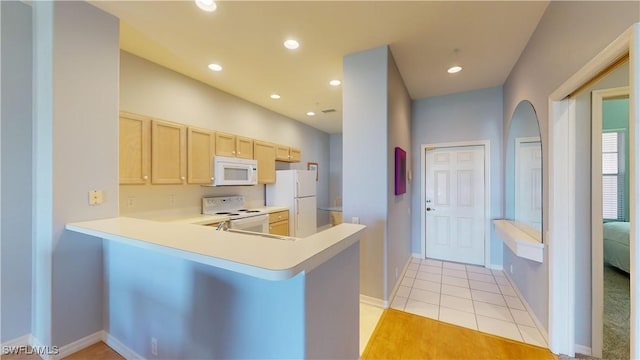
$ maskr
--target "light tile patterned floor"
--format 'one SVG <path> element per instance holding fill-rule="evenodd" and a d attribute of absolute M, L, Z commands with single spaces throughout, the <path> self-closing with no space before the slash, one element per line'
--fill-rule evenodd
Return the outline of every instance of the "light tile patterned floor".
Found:
<path fill-rule="evenodd" d="M 393 308 L 445 322 L 539 346 L 547 347 L 547 344 L 519 297 L 502 271 L 490 270 L 482 267 L 429 259 L 423 260 L 413 258 L 402 280 L 399 288 L 391 304 Z"/>

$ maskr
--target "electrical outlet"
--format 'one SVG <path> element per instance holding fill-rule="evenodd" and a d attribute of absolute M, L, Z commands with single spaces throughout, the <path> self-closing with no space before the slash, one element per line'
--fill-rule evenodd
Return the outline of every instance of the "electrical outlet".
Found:
<path fill-rule="evenodd" d="M 89 205 L 99 205 L 103 203 L 103 191 L 101 190 L 92 190 L 88 192 L 89 196 Z"/>
<path fill-rule="evenodd" d="M 169 194 L 169 203 L 170 205 L 174 205 L 176 201 L 176 196 L 175 194 L 171 194 L 170 196 Z"/>
<path fill-rule="evenodd" d="M 351 222 L 351 223 L 355 224 L 359 224 L 359 217 L 352 217 Z"/>
<path fill-rule="evenodd" d="M 512 274 L 513 274 L 513 264 L 510 264 L 509 267 L 509 273 Z"/>
<path fill-rule="evenodd" d="M 131 208 L 135 207 L 135 197 L 128 197 L 127 200 L 127 207 Z"/>
<path fill-rule="evenodd" d="M 156 338 L 151 338 L 151 354 L 154 356 L 158 356 L 158 342 Z"/>

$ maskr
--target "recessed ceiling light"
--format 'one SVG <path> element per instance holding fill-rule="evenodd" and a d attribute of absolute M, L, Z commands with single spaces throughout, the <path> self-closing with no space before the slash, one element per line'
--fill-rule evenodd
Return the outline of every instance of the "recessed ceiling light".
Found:
<path fill-rule="evenodd" d="M 274 93 L 270 95 L 270 98 L 273 99 L 279 99 L 282 97 L 279 94 L 275 93 Z"/>
<path fill-rule="evenodd" d="M 299 42 L 293 39 L 288 39 L 284 42 L 284 46 L 288 49 L 289 49 L 293 50 L 298 48 L 299 46 Z"/>
<path fill-rule="evenodd" d="M 332 80 L 328 83 L 332 86 L 339 86 L 341 83 L 341 81 L 336 79 L 334 80 Z"/>
<path fill-rule="evenodd" d="M 309 111 L 311 112 L 307 112 L 306 115 L 310 116 L 314 116 L 315 114 L 316 113 Z"/>
<path fill-rule="evenodd" d="M 196 5 L 202 10 L 208 12 L 214 12 L 217 8 L 217 6 L 214 0 L 195 0 Z"/>
<path fill-rule="evenodd" d="M 209 64 L 208 67 L 210 70 L 218 72 L 223 70 L 222 66 L 218 64 L 212 63 L 213 64 Z"/>
<path fill-rule="evenodd" d="M 452 66 L 446 71 L 451 74 L 452 74 L 460 72 L 462 69 L 462 67 L 460 66 Z"/>

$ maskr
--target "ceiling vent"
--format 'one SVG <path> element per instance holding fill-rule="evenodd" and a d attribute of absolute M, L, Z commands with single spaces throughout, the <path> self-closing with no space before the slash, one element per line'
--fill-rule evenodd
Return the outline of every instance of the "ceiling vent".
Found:
<path fill-rule="evenodd" d="M 336 112 L 336 109 L 331 109 L 333 108 L 329 109 L 322 110 L 322 113 L 326 113 L 324 114 Z"/>

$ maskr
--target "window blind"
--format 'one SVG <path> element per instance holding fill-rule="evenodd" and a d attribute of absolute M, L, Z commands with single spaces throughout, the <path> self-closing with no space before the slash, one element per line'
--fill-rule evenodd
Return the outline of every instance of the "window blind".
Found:
<path fill-rule="evenodd" d="M 615 131 L 611 132 L 602 132 L 602 191 L 603 219 L 610 220 L 624 220 L 624 212 L 626 195 L 624 192 L 625 187 L 624 180 L 625 182 L 624 166 L 625 162 L 624 139 L 624 131 Z"/>

